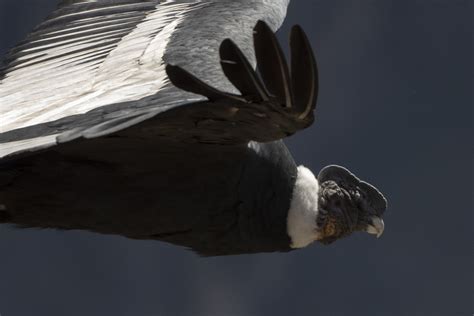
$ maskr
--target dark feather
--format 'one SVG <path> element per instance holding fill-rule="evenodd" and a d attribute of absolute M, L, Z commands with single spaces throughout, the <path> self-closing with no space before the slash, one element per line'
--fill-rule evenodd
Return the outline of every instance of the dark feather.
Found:
<path fill-rule="evenodd" d="M 182 68 L 181 67 L 168 64 L 166 67 L 166 71 L 169 78 L 172 83 L 177 87 L 183 90 L 193 93 L 205 96 L 211 101 L 215 101 L 225 99 L 233 99 L 239 101 L 246 101 L 238 96 L 233 95 L 222 92 L 208 85 L 191 74 Z"/>
<path fill-rule="evenodd" d="M 282 50 L 273 32 L 265 22 L 259 21 L 254 30 L 254 43 L 258 68 L 266 87 L 271 94 L 275 96 L 280 104 L 284 105 L 288 108 L 292 107 L 292 97 L 291 82 L 287 64 Z"/>
<path fill-rule="evenodd" d="M 316 61 L 308 39 L 306 35 L 300 26 L 296 25 L 292 29 L 290 37 L 291 57 L 291 72 L 293 92 L 294 94 L 295 110 L 298 114 L 298 117 L 302 119 L 309 115 L 314 109 L 316 105 L 318 93 L 318 71 Z"/>
<path fill-rule="evenodd" d="M 233 41 L 229 39 L 225 39 L 220 46 L 220 53 L 222 69 L 227 77 L 242 94 L 245 97 L 251 96 L 257 99 L 251 101 L 268 101 L 269 97 L 265 90 L 265 88 L 250 64 L 241 51 Z"/>

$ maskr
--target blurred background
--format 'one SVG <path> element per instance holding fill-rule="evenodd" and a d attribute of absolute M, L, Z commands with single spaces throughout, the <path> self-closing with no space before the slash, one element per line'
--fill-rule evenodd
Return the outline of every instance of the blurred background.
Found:
<path fill-rule="evenodd" d="M 296 135 L 287 141 L 296 160 L 316 172 L 327 164 L 340 164 L 379 187 L 389 200 L 385 234 L 378 240 L 366 234 L 357 234 L 328 246 L 317 245 L 287 254 L 264 254 L 202 259 L 190 252 L 159 242 L 138 241 L 83 232 L 62 232 L 47 230 L 14 230 L 7 226 L 0 226 L 0 312 L 1 316 L 58 315 L 112 315 L 116 316 L 193 315 L 302 315 L 330 316 L 355 315 L 417 316 L 468 315 L 473 314 L 473 143 L 472 139 L 473 79 L 473 1 L 441 0 L 358 1 L 294 0 L 279 35 L 285 46 L 290 26 L 298 22 L 308 32 L 319 61 L 321 89 L 316 122 L 313 127 Z M 56 0 L 0 0 L 0 56 L 20 40 L 56 6 Z"/>

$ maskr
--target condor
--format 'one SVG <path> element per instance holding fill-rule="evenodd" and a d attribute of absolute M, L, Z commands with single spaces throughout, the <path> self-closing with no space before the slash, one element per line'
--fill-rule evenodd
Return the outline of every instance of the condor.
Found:
<path fill-rule="evenodd" d="M 360 230 L 380 237 L 384 228 L 382 217 L 387 205 L 385 198 L 375 187 L 359 179 L 345 168 L 333 165 L 323 168 L 317 176 L 303 166 L 297 166 L 282 139 L 312 125 L 318 92 L 318 73 L 315 58 L 305 33 L 299 26 L 293 27 L 290 36 L 291 61 L 288 65 L 274 34 L 283 21 L 289 0 L 189 1 L 70 0 L 62 2 L 58 9 L 7 55 L 0 77 L 0 222 L 25 227 L 86 230 L 106 234 L 117 234 L 131 238 L 160 240 L 189 248 L 204 256 L 286 251 L 305 247 L 315 241 L 327 244 Z"/>

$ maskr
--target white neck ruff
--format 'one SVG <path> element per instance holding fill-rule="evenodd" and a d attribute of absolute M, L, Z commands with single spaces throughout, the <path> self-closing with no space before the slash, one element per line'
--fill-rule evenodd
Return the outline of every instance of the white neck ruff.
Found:
<path fill-rule="evenodd" d="M 318 200 L 319 184 L 313 173 L 307 168 L 303 166 L 299 166 L 296 180 L 292 195 L 292 198 L 287 219 L 287 231 L 292 243 L 289 245 L 293 248 L 302 248 L 308 245 L 318 239 L 317 225 L 316 221 L 318 213 Z"/>

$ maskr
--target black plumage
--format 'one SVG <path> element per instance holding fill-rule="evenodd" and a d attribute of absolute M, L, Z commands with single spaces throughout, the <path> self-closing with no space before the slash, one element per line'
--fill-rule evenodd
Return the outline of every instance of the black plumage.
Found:
<path fill-rule="evenodd" d="M 268 143 L 262 146 L 258 144 L 258 152 L 246 145 L 230 146 L 191 143 L 185 144 L 163 139 L 146 139 L 129 141 L 120 133 L 113 137 L 102 137 L 89 140 L 77 140 L 34 155 L 29 155 L 1 165 L 0 170 L 0 199 L 8 208 L 2 213 L 9 222 L 24 227 L 33 227 L 87 230 L 107 234 L 117 234 L 136 239 L 157 239 L 188 247 L 204 255 L 219 255 L 268 251 L 288 250 L 290 245 L 286 231 L 286 217 L 297 167 L 281 142 Z"/>

